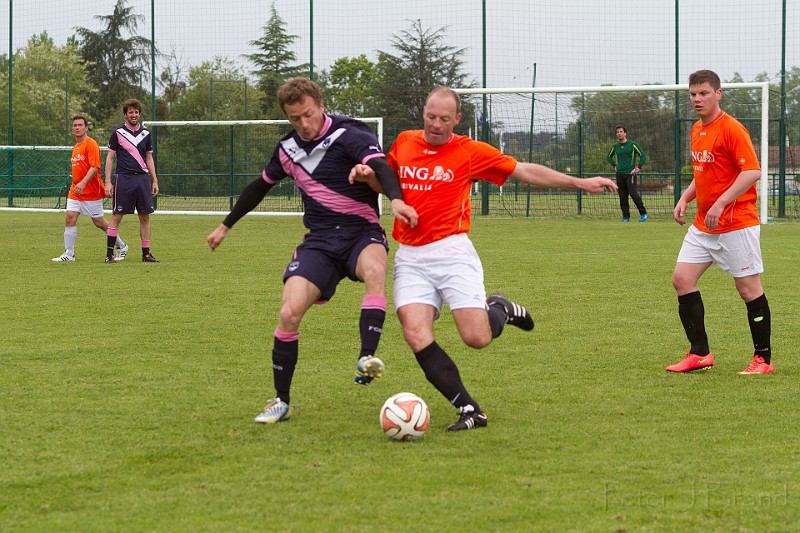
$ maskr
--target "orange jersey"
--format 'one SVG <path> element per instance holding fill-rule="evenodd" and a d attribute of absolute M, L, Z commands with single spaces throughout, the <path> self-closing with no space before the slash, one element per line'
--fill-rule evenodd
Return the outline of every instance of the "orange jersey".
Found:
<path fill-rule="evenodd" d="M 715 230 L 709 230 L 704 223 L 707 212 L 718 198 L 731 186 L 742 171 L 761 169 L 748 132 L 744 126 L 734 118 L 723 112 L 709 124 L 703 125 L 700 120 L 693 125 L 691 137 L 692 163 L 696 190 L 697 212 L 693 225 L 705 233 L 725 233 L 760 224 L 759 214 L 756 203 L 757 195 L 755 184 L 733 202 L 726 206 Z"/>
<path fill-rule="evenodd" d="M 502 186 L 516 167 L 517 161 L 488 144 L 476 141 L 464 136 L 453 134 L 447 143 L 435 147 L 426 141 L 422 129 L 402 132 L 393 145 L 388 156 L 388 163 L 398 173 L 405 202 L 416 210 L 419 216 L 418 225 L 413 228 L 395 219 L 392 236 L 400 243 L 413 246 L 425 245 L 459 233 L 468 233 L 470 226 L 470 188 L 473 180 L 486 180 Z"/>
<path fill-rule="evenodd" d="M 103 179 L 100 172 L 101 166 L 99 145 L 94 139 L 87 137 L 85 141 L 74 145 L 71 159 L 72 171 L 72 183 L 68 197 L 80 201 L 87 201 L 104 199 L 106 197 Z M 73 191 L 74 186 L 81 181 L 92 167 L 96 167 L 98 171 L 95 176 L 86 185 L 80 195 L 76 195 Z"/>

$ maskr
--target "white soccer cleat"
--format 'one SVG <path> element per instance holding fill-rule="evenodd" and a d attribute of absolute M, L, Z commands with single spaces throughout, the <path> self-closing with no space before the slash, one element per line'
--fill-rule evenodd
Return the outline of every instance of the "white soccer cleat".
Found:
<path fill-rule="evenodd" d="M 260 414 L 255 417 L 255 423 L 274 424 L 278 422 L 289 420 L 291 417 L 289 404 L 285 403 L 279 398 L 272 398 L 268 403 Z"/>
<path fill-rule="evenodd" d="M 116 251 L 115 259 L 117 262 L 122 261 L 125 259 L 129 249 L 127 244 L 121 248 L 117 248 Z"/>
<path fill-rule="evenodd" d="M 65 252 L 63 253 L 58 257 L 52 259 L 53 262 L 68 262 L 75 261 L 75 259 L 74 254 L 69 254 L 69 252 L 65 250 Z"/>

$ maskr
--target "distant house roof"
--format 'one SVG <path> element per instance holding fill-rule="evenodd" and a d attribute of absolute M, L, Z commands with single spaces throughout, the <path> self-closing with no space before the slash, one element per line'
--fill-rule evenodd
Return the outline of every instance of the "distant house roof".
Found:
<path fill-rule="evenodd" d="M 800 146 L 788 146 L 785 148 L 786 152 L 786 169 L 800 169 Z M 769 146 L 769 151 L 768 155 L 769 159 L 769 166 L 774 169 L 778 167 L 779 164 L 780 146 Z M 756 153 L 760 153 L 760 149 L 756 146 Z"/>

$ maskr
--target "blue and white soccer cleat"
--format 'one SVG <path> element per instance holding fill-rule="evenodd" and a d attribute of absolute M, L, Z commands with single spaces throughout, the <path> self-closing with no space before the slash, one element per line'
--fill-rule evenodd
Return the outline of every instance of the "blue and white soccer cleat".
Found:
<path fill-rule="evenodd" d="M 369 385 L 374 379 L 378 379 L 383 376 L 385 368 L 383 361 L 377 357 L 371 356 L 364 356 L 359 359 L 355 375 L 354 382 L 359 385 Z"/>

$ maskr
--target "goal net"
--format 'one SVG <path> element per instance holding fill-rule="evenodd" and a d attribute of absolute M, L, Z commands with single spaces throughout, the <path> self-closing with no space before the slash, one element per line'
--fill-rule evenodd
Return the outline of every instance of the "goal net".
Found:
<path fill-rule="evenodd" d="M 613 167 L 605 160 L 612 145 L 616 142 L 615 129 L 619 124 L 627 128 L 628 138 L 641 146 L 647 157 L 639 182 L 640 193 L 650 216 L 671 216 L 674 205 L 693 177 L 691 165 L 690 130 L 697 119 L 689 103 L 688 85 L 646 85 L 642 86 L 620 86 L 541 88 L 459 89 L 468 110 L 474 109 L 470 131 L 474 138 L 488 142 L 521 161 L 538 163 L 577 177 L 604 176 L 614 179 Z M 503 188 L 481 181 L 473 191 L 473 209 L 475 213 L 517 217 L 555 217 L 581 215 L 611 217 L 620 216 L 619 200 L 616 194 L 590 194 L 579 191 L 538 189 L 510 179 Z M 759 198 L 762 223 L 766 221 L 769 195 L 768 126 L 769 88 L 767 83 L 731 83 L 723 85 L 722 108 L 743 123 L 749 131 L 762 165 L 762 178 L 759 184 Z"/>

